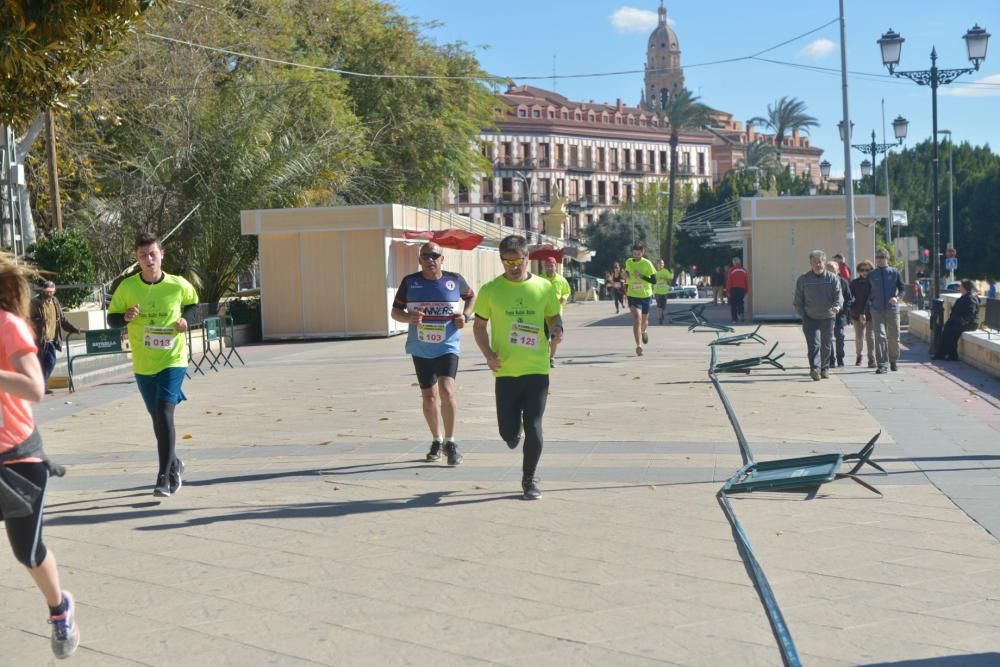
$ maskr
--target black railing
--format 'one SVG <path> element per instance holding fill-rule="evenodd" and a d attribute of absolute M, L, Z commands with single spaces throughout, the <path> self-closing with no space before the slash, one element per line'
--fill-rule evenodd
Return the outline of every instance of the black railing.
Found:
<path fill-rule="evenodd" d="M 571 162 L 566 166 L 567 171 L 587 172 L 591 172 L 595 171 L 595 166 L 593 161 L 587 160 L 576 160 Z"/>
<path fill-rule="evenodd" d="M 518 169 L 533 169 L 535 161 L 531 158 L 527 158 L 514 156 L 502 156 L 497 159 L 495 165 L 496 167 L 505 169 L 509 168 Z"/>

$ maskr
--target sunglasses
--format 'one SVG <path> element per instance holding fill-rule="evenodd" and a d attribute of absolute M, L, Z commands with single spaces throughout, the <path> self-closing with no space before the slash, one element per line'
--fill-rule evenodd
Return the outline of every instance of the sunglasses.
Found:
<path fill-rule="evenodd" d="M 432 252 L 426 253 L 420 253 L 419 257 L 423 260 L 436 260 L 444 256 L 440 253 Z"/>
<path fill-rule="evenodd" d="M 509 267 L 517 267 L 521 266 L 524 262 L 526 258 L 506 259 L 501 258 L 503 265 Z"/>

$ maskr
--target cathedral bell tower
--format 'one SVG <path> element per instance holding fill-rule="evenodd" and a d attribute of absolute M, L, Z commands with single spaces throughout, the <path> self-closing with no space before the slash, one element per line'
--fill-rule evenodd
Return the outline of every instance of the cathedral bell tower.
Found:
<path fill-rule="evenodd" d="M 657 109 L 661 100 L 665 101 L 677 91 L 684 87 L 684 75 L 681 67 L 679 43 L 675 34 L 668 24 L 665 5 L 662 0 L 658 12 L 658 25 L 649 38 L 647 48 L 647 59 L 645 67 L 644 86 L 640 105 L 651 110 Z"/>

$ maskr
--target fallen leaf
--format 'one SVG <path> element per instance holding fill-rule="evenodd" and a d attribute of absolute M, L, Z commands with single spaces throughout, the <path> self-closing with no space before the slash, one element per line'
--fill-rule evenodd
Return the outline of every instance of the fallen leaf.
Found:
<path fill-rule="evenodd" d="M 326 441 L 319 443 L 320 446 L 324 446 L 328 445 L 332 443 L 332 441 Z"/>
<path fill-rule="evenodd" d="M 186 439 L 191 439 L 194 437 L 190 434 L 184 434 L 182 437 L 182 439 L 188 440 Z"/>
<path fill-rule="evenodd" d="M 379 418 L 379 421 L 387 421 L 391 418 L 387 417 L 383 417 Z"/>

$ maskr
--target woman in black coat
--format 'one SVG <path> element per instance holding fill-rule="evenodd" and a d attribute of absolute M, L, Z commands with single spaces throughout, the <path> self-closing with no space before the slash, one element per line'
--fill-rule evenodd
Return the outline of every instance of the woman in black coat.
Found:
<path fill-rule="evenodd" d="M 965 279 L 960 282 L 961 296 L 953 306 L 949 317 L 943 328 L 937 349 L 932 358 L 958 361 L 958 343 L 963 331 L 974 331 L 977 327 L 977 320 L 979 305 L 979 301 L 976 295 L 977 288 L 971 280 Z"/>

